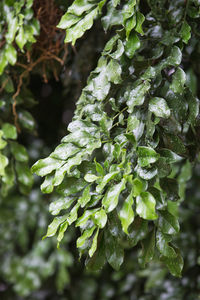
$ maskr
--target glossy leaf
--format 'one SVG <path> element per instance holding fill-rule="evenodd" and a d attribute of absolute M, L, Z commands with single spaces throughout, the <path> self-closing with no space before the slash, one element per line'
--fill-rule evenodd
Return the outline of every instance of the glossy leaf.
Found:
<path fill-rule="evenodd" d="M 11 124 L 7 123 L 4 123 L 4 125 L 2 127 L 3 134 L 4 138 L 9 139 L 16 139 L 17 137 L 17 131 L 15 126 Z"/>
<path fill-rule="evenodd" d="M 184 71 L 180 68 L 179 67 L 173 76 L 172 83 L 170 87 L 175 93 L 177 93 L 182 94 L 184 89 L 184 85 L 186 81 L 186 75 Z"/>
<path fill-rule="evenodd" d="M 119 174 L 119 171 L 116 171 L 114 172 L 109 173 L 104 176 L 99 184 L 98 186 L 97 184 L 96 190 L 99 194 L 109 182 L 116 177 L 117 174 Z"/>
<path fill-rule="evenodd" d="M 8 164 L 8 162 L 9 162 L 7 157 L 0 153 L 0 175 L 3 176 L 4 176 L 5 172 L 5 168 Z"/>
<path fill-rule="evenodd" d="M 97 240 L 99 232 L 99 230 L 98 228 L 94 236 L 92 243 L 92 245 L 89 251 L 89 256 L 92 257 L 97 248 Z"/>
<path fill-rule="evenodd" d="M 142 192 L 138 197 L 137 195 L 136 202 L 136 211 L 140 217 L 141 217 L 148 220 L 154 220 L 158 218 L 158 217 L 155 211 L 155 207 L 156 201 L 152 195 L 148 192 Z"/>
<path fill-rule="evenodd" d="M 153 149 L 149 147 L 141 146 L 139 146 L 137 151 L 138 155 L 138 163 L 141 167 L 145 167 L 150 165 L 152 163 L 156 162 L 158 160 L 159 156 L 159 154 Z"/>
<path fill-rule="evenodd" d="M 149 104 L 149 109 L 151 112 L 155 114 L 155 116 L 163 118 L 168 118 L 170 115 L 170 110 L 168 106 L 166 101 L 162 98 L 157 97 L 150 99 Z"/>
<path fill-rule="evenodd" d="M 184 21 L 182 25 L 180 33 L 183 41 L 186 45 L 187 44 L 191 37 L 191 28 L 189 24 L 185 21 Z"/>
<path fill-rule="evenodd" d="M 120 245 L 117 242 L 116 238 L 113 237 L 107 229 L 105 237 L 106 239 L 106 257 L 108 261 L 108 262 L 115 270 L 119 270 L 120 267 L 123 262 L 124 258 L 124 252 Z"/>
<path fill-rule="evenodd" d="M 122 226 L 123 231 L 127 234 L 128 234 L 128 228 L 133 221 L 134 219 L 133 202 L 133 196 L 131 193 L 124 201 L 122 207 L 119 212 L 119 216 Z"/>
<path fill-rule="evenodd" d="M 114 210 L 118 204 L 119 196 L 121 192 L 125 189 L 126 180 L 125 179 L 121 179 L 123 180 L 119 183 L 115 185 L 108 189 L 108 190 L 102 201 L 102 203 L 106 211 L 106 212 L 110 212 Z"/>
<path fill-rule="evenodd" d="M 171 240 L 171 236 L 168 235 L 161 232 L 162 231 L 157 231 L 156 236 L 156 243 L 157 247 L 162 255 L 167 257 L 172 258 L 176 257 L 177 255 L 173 247 L 170 246 L 169 243 Z"/>
<path fill-rule="evenodd" d="M 158 223 L 160 230 L 165 234 L 169 234 L 169 235 L 178 233 L 180 228 L 177 218 L 175 216 L 171 214 L 167 211 L 160 211 L 160 215 Z"/>
<path fill-rule="evenodd" d="M 139 259 L 140 262 L 143 267 L 152 260 L 154 256 L 155 246 L 155 230 L 152 230 L 142 242 L 142 253 Z"/>
<path fill-rule="evenodd" d="M 175 258 L 169 258 L 165 256 L 164 256 L 161 258 L 164 263 L 165 263 L 169 270 L 172 275 L 177 277 L 181 277 L 181 275 L 183 267 L 183 259 L 181 255 L 179 250 L 177 249 L 175 250 L 177 255 Z"/>

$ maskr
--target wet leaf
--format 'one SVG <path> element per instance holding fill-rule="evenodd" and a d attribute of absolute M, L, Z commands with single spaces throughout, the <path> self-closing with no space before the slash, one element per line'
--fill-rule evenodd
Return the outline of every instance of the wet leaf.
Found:
<path fill-rule="evenodd" d="M 175 216 L 171 214 L 167 211 L 160 211 L 160 216 L 158 221 L 158 225 L 160 229 L 164 234 L 168 234 L 170 235 L 178 233 L 180 228 L 178 221 L 178 220 Z"/>
<path fill-rule="evenodd" d="M 177 249 L 175 249 L 176 253 L 177 254 L 175 258 L 171 258 L 164 256 L 161 259 L 166 265 L 167 266 L 169 270 L 172 275 L 177 277 L 181 277 L 182 273 L 183 265 L 183 259 L 181 255 L 179 250 Z"/>
<path fill-rule="evenodd" d="M 155 246 L 155 230 L 152 230 L 152 233 L 151 231 L 143 241 L 142 239 L 142 253 L 139 258 L 139 261 L 142 266 L 143 267 L 152 260 L 154 256 Z"/>
<path fill-rule="evenodd" d="M 149 109 L 151 112 L 155 114 L 155 116 L 163 118 L 168 118 L 170 115 L 170 110 L 168 106 L 166 101 L 163 98 L 155 97 L 151 99 L 150 98 L 149 105 Z"/>
<path fill-rule="evenodd" d="M 99 232 L 99 230 L 98 228 L 94 236 L 92 243 L 92 245 L 89 251 L 89 256 L 92 257 L 97 248 L 97 240 Z"/>
<path fill-rule="evenodd" d="M 144 146 L 140 146 L 137 151 L 138 157 L 138 163 L 141 167 L 145 167 L 150 165 L 152 163 L 156 162 L 158 160 L 159 156 L 159 154 L 152 148 Z"/>
<path fill-rule="evenodd" d="M 120 245 L 117 243 L 117 239 L 112 236 L 108 230 L 107 229 L 105 233 L 106 243 L 106 257 L 108 261 L 108 262 L 115 270 L 119 270 L 120 267 L 123 262 L 124 258 L 124 252 Z"/>
<path fill-rule="evenodd" d="M 184 91 L 184 85 L 186 81 L 186 75 L 184 71 L 180 68 L 179 67 L 173 76 L 172 79 L 172 83 L 170 87 L 175 93 L 177 93 L 182 94 Z"/>
<path fill-rule="evenodd" d="M 170 246 L 169 243 L 171 241 L 172 237 L 169 235 L 165 234 L 160 231 L 157 231 L 156 236 L 156 244 L 158 249 L 162 255 L 167 257 L 172 258 L 176 257 L 177 255 L 173 247 Z"/>
<path fill-rule="evenodd" d="M 155 211 L 156 200 L 154 198 L 149 192 L 142 192 L 138 197 L 137 195 L 136 202 L 136 211 L 140 217 L 141 217 L 148 220 L 154 220 L 158 218 L 158 217 Z"/>
<path fill-rule="evenodd" d="M 131 193 L 124 201 L 122 207 L 119 212 L 119 216 L 122 226 L 123 231 L 127 234 L 128 234 L 128 228 L 133 221 L 134 219 L 133 202 L 133 196 Z"/>
<path fill-rule="evenodd" d="M 121 182 L 109 188 L 104 197 L 102 201 L 102 203 L 106 211 L 106 212 L 110 212 L 114 210 L 118 204 L 119 196 L 121 192 L 125 189 L 126 180 L 123 178 Z"/>
<path fill-rule="evenodd" d="M 16 142 L 12 142 L 10 143 L 11 147 L 11 151 L 17 161 L 22 162 L 27 162 L 29 158 L 26 148 L 22 145 Z"/>
<path fill-rule="evenodd" d="M 185 21 L 184 21 L 182 25 L 180 33 L 183 41 L 186 45 L 187 44 L 191 37 L 191 28 L 189 24 Z"/>
<path fill-rule="evenodd" d="M 7 123 L 4 123 L 2 127 L 3 135 L 4 138 L 9 139 L 16 139 L 17 137 L 17 130 L 15 126 L 11 124 Z"/>
<path fill-rule="evenodd" d="M 115 178 L 118 173 L 119 175 L 119 171 L 117 171 L 109 173 L 104 176 L 99 184 L 98 186 L 97 184 L 96 191 L 99 193 L 101 193 L 104 188 L 111 180 Z"/>
<path fill-rule="evenodd" d="M 0 153 L 0 176 L 4 176 L 5 172 L 5 168 L 8 164 L 9 162 L 7 157 Z"/>
<path fill-rule="evenodd" d="M 131 59 L 134 55 L 136 50 L 140 48 L 140 41 L 136 33 L 131 33 L 129 36 L 127 42 L 126 40 L 125 51 L 126 55 Z"/>

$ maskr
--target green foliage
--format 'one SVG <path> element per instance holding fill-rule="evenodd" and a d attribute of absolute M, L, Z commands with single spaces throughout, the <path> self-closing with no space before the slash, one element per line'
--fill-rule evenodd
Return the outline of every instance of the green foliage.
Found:
<path fill-rule="evenodd" d="M 179 224 L 176 210 L 180 201 L 180 181 L 178 175 L 182 167 L 184 167 L 187 159 L 194 159 L 190 146 L 197 150 L 195 128 L 199 111 L 199 101 L 192 92 L 192 88 L 186 82 L 183 57 L 189 55 L 184 44 L 192 45 L 196 39 L 190 28 L 196 28 L 199 12 L 195 3 L 175 1 L 169 5 L 163 1 L 147 1 L 150 12 L 143 14 L 143 4 L 139 5 L 139 1 L 127 1 L 119 6 L 119 1 L 108 1 L 101 21 L 106 31 L 112 29 L 113 35 L 106 45 L 95 69 L 91 74 L 77 104 L 73 120 L 68 127 L 69 134 L 63 138 L 62 142 L 50 156 L 35 163 L 31 170 L 38 175 L 46 177 L 42 191 L 49 193 L 55 189 L 60 196 L 73 198 L 63 214 L 59 212 L 50 225 L 46 236 L 52 236 L 58 231 L 59 243 L 64 231 L 74 222 L 81 230 L 82 236 L 76 241 L 81 253 L 90 253 L 86 265 L 99 268 L 105 263 L 105 259 L 117 270 L 123 262 L 124 245 L 123 240 L 132 237 L 130 226 L 136 217 L 149 222 L 144 235 L 140 234 L 141 228 L 134 227 L 135 235 L 142 237 L 137 240 L 134 235 L 132 243 L 134 247 L 141 239 L 143 252 L 138 258 L 143 266 L 153 258 L 156 251 L 161 253 L 160 260 L 164 262 L 174 276 L 180 276 L 183 265 L 180 251 L 169 243 L 179 231 Z M 105 2 L 76 0 L 62 18 L 58 26 L 67 30 L 65 41 L 74 43 L 87 30 L 91 28 L 94 19 L 101 10 Z M 105 251 L 102 247 L 104 242 L 107 246 Z"/>
<path fill-rule="evenodd" d="M 29 48 L 32 43 L 37 42 L 34 36 L 39 34 L 39 24 L 37 20 L 33 16 L 33 11 L 32 9 L 33 1 L 26 0 L 14 1 L 3 0 L 0 4 L 0 15 L 1 23 L 0 27 L 3 34 L 0 37 L 0 42 L 4 45 L 1 49 L 0 56 L 0 75 L 2 74 L 5 68 L 8 64 L 15 65 L 17 58 L 17 51 L 15 47 L 14 42 L 15 42 L 22 52 L 25 45 Z"/>
<path fill-rule="evenodd" d="M 0 184 L 1 229 L 0 234 L 3 246 L 0 251 L 3 263 L 0 275 L 10 288 L 23 299 L 44 299 L 36 292 L 49 286 L 48 297 L 57 299 L 52 289 L 61 293 L 65 290 L 70 299 L 95 299 L 97 295 L 102 299 L 186 299 L 189 294 L 191 299 L 197 299 L 199 287 L 199 232 L 195 215 L 198 209 L 199 151 L 199 89 L 197 84 L 199 79 L 199 32 L 200 4 L 198 0 L 183 1 L 137 0 L 76 0 L 70 5 L 58 0 L 57 7 L 67 10 L 56 24 L 55 35 L 47 37 L 61 46 L 54 56 L 53 47 L 37 53 L 33 44 L 39 45 L 44 24 L 37 6 L 39 2 L 30 0 L 3 0 L 0 4 Z M 36 104 L 30 71 L 46 81 L 53 76 L 60 80 L 65 94 L 70 95 L 69 90 L 77 97 L 80 87 L 80 75 L 71 71 L 81 64 L 84 74 L 83 62 L 79 62 L 81 44 L 84 50 L 90 48 L 85 64 L 95 65 L 91 57 L 90 38 L 83 40 L 85 31 L 97 41 L 102 35 L 100 25 L 105 32 L 106 45 L 101 42 L 101 56 L 97 45 L 98 60 L 96 68 L 92 71 L 77 103 L 73 119 L 68 126 L 68 131 L 54 151 L 47 157 L 58 137 L 67 130 L 56 131 L 56 140 L 50 147 L 36 138 L 41 125 L 40 113 L 33 113 Z M 80 258 L 84 258 L 87 268 L 83 270 L 72 254 L 76 244 Z M 45 68 L 35 68 L 39 62 L 44 60 L 46 54 L 50 72 L 45 74 Z M 68 57 L 65 63 L 62 41 L 73 44 L 72 50 L 68 44 Z M 49 122 L 45 135 L 51 137 L 53 127 L 60 127 Z M 39 191 L 39 179 L 35 175 L 35 186 L 33 173 L 44 178 Z M 45 202 L 50 203 L 49 212 L 54 217 L 50 221 Z M 62 67 L 52 66 L 51 55 Z M 73 292 L 69 285 L 70 277 L 73 282 Z M 57 236 L 57 249 L 53 236 Z M 67 73 L 71 74 L 71 86 Z M 34 163 L 31 174 L 29 166 Z M 48 195 L 41 198 L 41 192 Z M 190 274 L 196 278 L 193 283 Z M 67 35 L 62 37 L 62 29 Z M 79 88 L 75 87 L 75 79 Z M 100 279 L 101 285 L 96 284 Z"/>

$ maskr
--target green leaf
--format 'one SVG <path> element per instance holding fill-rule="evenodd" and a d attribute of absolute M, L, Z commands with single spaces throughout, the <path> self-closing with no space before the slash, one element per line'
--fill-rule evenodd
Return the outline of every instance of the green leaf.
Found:
<path fill-rule="evenodd" d="M 136 198 L 136 211 L 140 217 L 141 217 L 148 220 L 154 220 L 158 218 L 158 217 L 155 211 L 156 200 L 154 198 L 149 192 L 143 192 L 138 196 Z"/>
<path fill-rule="evenodd" d="M 92 257 L 97 248 L 97 240 L 99 232 L 99 228 L 98 228 L 93 239 L 92 245 L 89 251 L 89 256 Z"/>
<path fill-rule="evenodd" d="M 4 131 L 0 130 L 0 150 L 5 148 L 7 144 L 7 143 L 3 138 L 4 133 L 2 132 Z"/>
<path fill-rule="evenodd" d="M 24 30 L 25 29 L 21 26 L 18 33 L 16 37 L 16 42 L 20 49 L 23 50 L 25 43 L 26 45 L 27 40 Z"/>
<path fill-rule="evenodd" d="M 11 17 L 10 19 L 9 17 L 8 26 L 8 32 L 6 34 L 6 39 L 9 44 L 13 42 L 15 37 L 16 31 L 17 33 L 18 26 L 18 22 L 17 17 Z"/>
<path fill-rule="evenodd" d="M 184 21 L 182 25 L 180 33 L 183 41 L 186 45 L 187 44 L 191 37 L 191 28 L 189 24 L 185 21 Z"/>
<path fill-rule="evenodd" d="M 180 228 L 178 221 L 178 220 L 175 216 L 171 214 L 167 211 L 160 211 L 159 213 L 160 215 L 158 221 L 158 225 L 161 231 L 165 234 L 173 235 L 174 234 L 178 233 Z"/>
<path fill-rule="evenodd" d="M 93 174 L 86 174 L 84 177 L 85 180 L 90 183 L 95 181 L 99 179 L 99 177 Z"/>
<path fill-rule="evenodd" d="M 165 132 L 163 134 L 163 138 L 165 143 L 165 147 L 168 148 L 174 152 L 181 155 L 185 153 L 186 151 L 185 145 L 184 145 L 182 140 L 180 139 L 178 135 L 173 134 Z"/>
<path fill-rule="evenodd" d="M 91 258 L 86 261 L 86 265 L 89 269 L 90 270 L 94 271 L 98 271 L 102 268 L 106 261 L 105 251 L 106 247 L 106 242 L 104 238 L 103 231 L 100 235 L 99 233 L 99 245 L 97 250 Z"/>
<path fill-rule="evenodd" d="M 161 258 L 161 262 L 162 261 L 165 263 L 169 270 L 172 275 L 177 277 L 181 277 L 181 275 L 183 267 L 184 262 L 179 250 L 177 248 L 175 249 L 176 253 L 176 257 L 174 258 L 164 256 Z"/>
<path fill-rule="evenodd" d="M 143 190 L 143 184 L 141 180 L 137 178 L 134 179 L 132 185 L 133 183 L 133 196 L 136 197 L 140 195 Z"/>
<path fill-rule="evenodd" d="M 141 167 L 145 167 L 150 165 L 152 163 L 156 162 L 158 160 L 159 156 L 159 154 L 152 148 L 144 146 L 139 146 L 137 151 L 138 157 L 138 163 Z"/>
<path fill-rule="evenodd" d="M 123 262 L 124 258 L 124 252 L 120 245 L 117 243 L 117 239 L 111 235 L 109 231 L 107 229 L 105 232 L 106 250 L 106 257 L 108 262 L 115 270 L 119 270 L 120 267 Z"/>
<path fill-rule="evenodd" d="M 167 59 L 166 63 L 170 63 L 168 64 L 176 66 L 180 65 L 180 64 L 182 60 L 182 53 L 179 47 L 175 46 L 174 46 L 171 51 L 170 55 Z"/>
<path fill-rule="evenodd" d="M 135 8 L 134 8 L 136 5 L 136 0 L 129 0 L 127 4 L 125 5 L 124 5 L 122 13 L 123 15 L 123 20 L 125 24 L 126 20 L 133 16 L 133 15 L 135 12 Z"/>
<path fill-rule="evenodd" d="M 114 210 L 118 204 L 118 202 L 119 196 L 124 189 L 125 189 L 126 182 L 127 181 L 123 178 L 121 182 L 111 187 L 107 190 L 106 194 L 103 199 L 102 202 L 103 205 L 106 211 L 106 212 L 110 212 Z"/>
<path fill-rule="evenodd" d="M 129 36 L 133 28 L 135 27 L 136 23 L 136 15 L 133 15 L 133 16 L 125 21 L 126 37 L 128 40 L 129 38 Z"/>
<path fill-rule="evenodd" d="M 47 175 L 45 178 L 45 179 L 41 186 L 41 191 L 44 193 L 50 193 L 52 192 L 54 187 L 53 184 L 53 178 L 55 178 L 51 175 Z"/>
<path fill-rule="evenodd" d="M 80 205 L 82 208 L 89 202 L 91 198 L 90 189 L 91 186 L 89 184 L 84 190 L 81 197 L 80 197 L 78 201 Z"/>
<path fill-rule="evenodd" d="M 175 201 L 177 201 L 179 198 L 178 192 L 179 188 L 177 180 L 172 178 L 164 178 L 160 179 L 160 185 L 163 190 L 164 191 L 166 192 L 168 200 Z"/>
<path fill-rule="evenodd" d="M 22 145 L 18 144 L 20 143 L 14 142 L 10 142 L 11 150 L 12 153 L 17 161 L 22 162 L 27 162 L 29 158 L 26 148 Z"/>
<path fill-rule="evenodd" d="M 142 266 L 143 267 L 152 260 L 154 256 L 155 246 L 155 230 L 152 230 L 142 242 L 142 253 L 139 258 L 139 261 Z"/>
<path fill-rule="evenodd" d="M 68 12 L 64 14 L 61 19 L 58 25 L 57 26 L 58 28 L 65 29 L 69 28 L 81 20 L 82 17 L 80 16 L 76 16 L 78 15 L 71 14 Z"/>
<path fill-rule="evenodd" d="M 81 178 L 79 179 L 73 177 L 69 178 L 68 177 L 62 182 L 63 183 L 58 186 L 57 191 L 60 195 L 65 197 L 68 196 L 73 195 L 83 190 L 86 185 L 87 184 L 85 180 Z"/>
<path fill-rule="evenodd" d="M 128 234 L 128 228 L 133 221 L 134 219 L 133 202 L 133 197 L 132 192 L 124 201 L 122 207 L 119 212 L 119 216 L 122 226 L 123 231 L 127 234 Z"/>
<path fill-rule="evenodd" d="M 27 111 L 23 110 L 21 110 L 18 114 L 19 123 L 26 129 L 30 131 L 33 131 L 35 127 L 35 121 L 31 114 Z"/>
<path fill-rule="evenodd" d="M 176 93 L 183 94 L 184 90 L 184 85 L 186 81 L 186 75 L 184 71 L 181 68 L 177 68 L 177 69 L 174 75 L 173 74 L 172 83 L 170 86 L 171 89 Z"/>
<path fill-rule="evenodd" d="M 101 19 L 104 30 L 106 31 L 113 26 L 116 25 L 122 24 L 123 19 L 122 16 L 121 12 L 116 9 L 115 8 L 112 4 L 111 0 L 107 5 L 107 14 Z"/>
<path fill-rule="evenodd" d="M 99 209 L 93 209 L 91 210 L 85 210 L 82 216 L 78 218 L 78 220 L 76 222 L 76 227 L 83 227 L 87 222 L 98 210 Z"/>
<path fill-rule="evenodd" d="M 99 184 L 100 185 L 97 185 L 96 189 L 97 193 L 101 193 L 104 188 L 108 183 L 109 182 L 116 177 L 117 173 L 118 175 L 120 171 L 117 171 L 109 173 L 104 176 Z"/>
<path fill-rule="evenodd" d="M 116 60 L 112 59 L 111 59 L 107 67 L 107 76 L 109 81 L 114 83 L 115 84 L 119 84 L 121 81 L 121 77 L 122 69 L 120 65 Z"/>
<path fill-rule="evenodd" d="M 43 239 L 47 237 L 50 237 L 55 235 L 60 225 L 65 221 L 66 221 L 67 217 L 67 215 L 66 215 L 59 217 L 55 217 L 48 227 L 47 233 L 46 234 L 43 238 Z"/>
<path fill-rule="evenodd" d="M 17 139 L 17 131 L 15 126 L 11 124 L 7 123 L 4 123 L 2 127 L 3 135 L 4 138 L 9 139 Z"/>
<path fill-rule="evenodd" d="M 33 176 L 28 165 L 26 164 L 28 163 L 16 162 L 15 167 L 16 167 L 17 177 L 18 181 L 24 185 L 30 188 L 32 187 L 33 183 Z"/>
<path fill-rule="evenodd" d="M 176 257 L 177 255 L 173 247 L 170 246 L 169 243 L 171 240 L 171 236 L 163 233 L 161 231 L 157 231 L 156 236 L 156 244 L 158 249 L 162 255 L 167 257 L 172 258 Z"/>
<path fill-rule="evenodd" d="M 129 229 L 129 233 L 128 240 L 130 247 L 134 247 L 139 241 L 144 239 L 148 232 L 148 222 L 145 220 L 137 216 L 134 221 L 130 226 Z"/>
<path fill-rule="evenodd" d="M 68 227 L 68 221 L 65 221 L 65 222 L 61 224 L 59 230 L 57 238 L 58 243 L 57 247 L 59 248 L 59 244 L 63 238 L 64 236 L 64 234 Z"/>
<path fill-rule="evenodd" d="M 17 52 L 15 48 L 10 44 L 7 44 L 6 48 L 5 49 L 5 55 L 7 60 L 11 65 L 15 65 L 17 58 Z"/>
<path fill-rule="evenodd" d="M 74 155 L 80 151 L 80 148 L 75 145 L 72 143 L 62 143 L 58 146 L 57 146 L 55 150 L 51 153 L 50 157 L 52 157 L 58 159 L 66 160 L 70 157 Z"/>
<path fill-rule="evenodd" d="M 94 19 L 97 16 L 98 12 L 98 8 L 96 8 L 90 12 L 82 19 L 77 23 L 71 27 L 66 30 L 65 44 L 66 43 L 72 42 L 72 45 L 74 45 L 77 39 L 81 37 L 84 33 L 86 31 L 92 27 Z M 90 3 L 89 5 L 91 5 Z"/>
<path fill-rule="evenodd" d="M 54 170 L 59 168 L 66 162 L 59 160 L 55 159 L 50 157 L 43 159 L 41 159 L 35 163 L 32 167 L 32 172 L 37 174 L 37 175 L 42 177 L 45 176 L 50 173 Z"/>
<path fill-rule="evenodd" d="M 96 76 L 92 82 L 93 84 L 93 93 L 94 97 L 96 97 L 98 101 L 103 101 L 106 97 L 107 96 L 110 89 L 111 84 L 110 83 L 107 76 L 107 69 L 103 69 L 103 70 L 97 77 Z"/>
<path fill-rule="evenodd" d="M 105 174 L 104 168 L 103 168 L 101 164 L 96 161 L 96 159 L 93 161 L 95 161 L 96 171 L 102 176 L 106 175 Z"/>
<path fill-rule="evenodd" d="M 125 47 L 125 52 L 126 54 L 130 59 L 133 58 L 134 55 L 136 50 L 140 48 L 140 41 L 136 33 L 132 32 L 129 36 L 126 42 Z"/>
<path fill-rule="evenodd" d="M 70 225 L 77 220 L 78 214 L 79 213 L 77 213 L 80 206 L 80 205 L 78 202 L 72 209 L 70 212 L 70 213 L 67 218 L 68 224 Z"/>
<path fill-rule="evenodd" d="M 5 167 L 7 166 L 9 162 L 7 157 L 0 153 L 0 176 L 4 176 L 5 174 Z"/>
<path fill-rule="evenodd" d="M 87 0 L 75 0 L 72 5 L 68 8 L 68 13 L 78 16 L 80 16 L 85 12 L 86 12 L 95 6 L 95 3 L 91 3 Z"/>
<path fill-rule="evenodd" d="M 136 31 L 142 35 L 144 35 L 143 28 L 142 30 L 142 25 L 145 20 L 145 18 L 143 14 L 138 11 L 137 10 L 136 17 L 136 24 L 135 31 Z"/>
<path fill-rule="evenodd" d="M 107 222 L 107 215 L 104 209 L 101 208 L 99 211 L 95 212 L 94 213 L 92 216 L 92 218 L 94 222 L 98 227 L 102 229 L 103 228 L 104 228 Z"/>
<path fill-rule="evenodd" d="M 49 207 L 49 212 L 53 215 L 57 215 L 59 214 L 61 210 L 65 210 L 69 208 L 72 205 L 76 198 L 72 196 L 73 197 L 63 197 L 51 203 Z"/>
<path fill-rule="evenodd" d="M 162 149 L 160 150 L 159 151 L 160 156 L 163 160 L 164 157 L 165 162 L 168 164 L 170 164 L 178 162 L 182 160 L 183 158 L 172 151 L 168 149 Z"/>
<path fill-rule="evenodd" d="M 128 112 L 131 113 L 132 113 L 135 106 L 142 105 L 144 103 L 145 97 L 145 96 L 147 92 L 150 88 L 150 83 L 147 81 L 144 82 L 133 89 L 131 90 L 129 94 L 127 103 L 128 107 Z"/>
<path fill-rule="evenodd" d="M 114 59 L 119 59 L 122 55 L 124 52 L 124 47 L 123 42 L 119 39 L 118 38 L 117 47 L 116 51 L 111 54 L 108 55 Z"/>
<path fill-rule="evenodd" d="M 77 247 L 78 248 L 79 248 L 83 247 L 87 239 L 89 239 L 92 235 L 94 231 L 96 228 L 96 226 L 94 226 L 90 228 L 85 230 L 82 235 L 78 238 L 76 243 Z"/>
<path fill-rule="evenodd" d="M 137 166 L 136 170 L 138 175 L 143 179 L 146 180 L 150 180 L 157 175 L 157 168 L 154 167 L 150 168 L 143 168 L 139 166 Z"/>
<path fill-rule="evenodd" d="M 163 118 L 169 118 L 170 114 L 170 110 L 168 106 L 166 101 L 162 98 L 158 97 L 153 97 L 155 98 L 151 98 L 149 102 L 149 109 L 153 114 L 154 112 L 155 116 Z"/>

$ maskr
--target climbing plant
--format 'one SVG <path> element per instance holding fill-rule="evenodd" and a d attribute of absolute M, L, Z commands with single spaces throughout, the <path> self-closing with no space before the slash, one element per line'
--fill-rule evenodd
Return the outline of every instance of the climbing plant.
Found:
<path fill-rule="evenodd" d="M 77 103 L 73 119 L 68 128 L 68 133 L 49 156 L 36 162 L 32 168 L 34 173 L 45 178 L 41 186 L 42 193 L 52 193 L 54 189 L 60 198 L 50 204 L 50 212 L 54 217 L 45 237 L 57 236 L 58 246 L 62 240 L 67 229 L 73 222 L 80 230 L 80 235 L 76 242 L 80 255 L 86 256 L 86 265 L 95 270 L 101 268 L 107 260 L 111 266 L 118 270 L 124 260 L 124 249 L 140 246 L 141 250 L 138 255 L 139 264 L 144 267 L 147 263 L 156 258 L 167 266 L 172 275 L 180 277 L 183 266 L 181 252 L 173 242 L 180 229 L 178 217 L 178 209 L 185 196 L 185 185 L 190 177 L 190 170 L 198 159 L 199 100 L 197 96 L 196 76 L 190 64 L 198 51 L 199 43 L 198 29 L 200 12 L 199 1 L 158 1 L 154 0 L 142 1 L 97 1 L 75 0 L 60 20 L 57 28 L 66 29 L 65 42 L 75 44 L 78 38 L 91 28 L 96 19 L 100 18 L 104 30 L 110 37 L 103 50 L 96 68 L 92 71 Z"/>
<path fill-rule="evenodd" d="M 199 223 L 196 216 L 199 210 L 198 198 L 199 162 L 199 70 L 200 44 L 199 40 L 200 0 L 120 0 L 77 0 L 73 1 L 35 0 L 1 0 L 0 5 L 0 230 L 1 244 L 0 293 L 5 290 L 5 299 L 63 299 L 59 296 L 65 291 L 71 299 L 109 299 L 181 299 L 186 298 L 197 299 L 200 284 L 199 271 Z M 71 122 L 71 111 L 75 105 L 75 111 Z M 69 288 L 70 279 L 74 284 L 74 289 Z M 172 276 L 183 277 L 175 280 Z M 101 279 L 101 286 L 96 283 Z M 39 177 L 43 177 L 42 185 Z M 80 260 L 76 257 L 79 252 Z"/>

